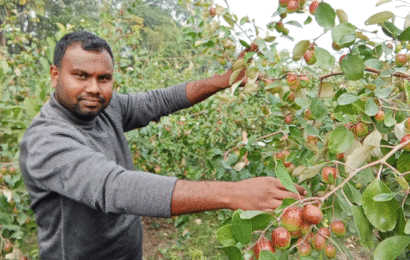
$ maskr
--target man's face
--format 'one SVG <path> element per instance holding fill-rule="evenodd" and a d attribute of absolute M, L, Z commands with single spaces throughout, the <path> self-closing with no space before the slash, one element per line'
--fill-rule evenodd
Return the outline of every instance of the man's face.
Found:
<path fill-rule="evenodd" d="M 57 101 L 68 110 L 85 119 L 90 119 L 95 117 L 104 109 L 108 106 L 113 92 L 113 62 L 111 57 L 106 50 L 100 52 L 94 51 L 86 51 L 82 49 L 80 44 L 76 44 L 68 47 L 64 55 L 59 69 L 54 65 L 51 66 L 50 71 L 52 82 L 52 87 L 55 88 L 55 96 Z"/>

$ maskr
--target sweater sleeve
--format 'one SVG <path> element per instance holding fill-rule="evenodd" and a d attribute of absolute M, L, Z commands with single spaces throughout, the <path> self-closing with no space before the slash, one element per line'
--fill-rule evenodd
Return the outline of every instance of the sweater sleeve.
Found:
<path fill-rule="evenodd" d="M 117 94 L 118 99 L 120 104 L 123 123 L 124 132 L 148 125 L 152 121 L 159 121 L 161 116 L 165 116 L 182 109 L 190 107 L 191 105 L 187 98 L 185 89 L 187 82 L 163 89 L 157 89 L 144 92 L 121 94 Z"/>
<path fill-rule="evenodd" d="M 48 124 L 43 125 L 32 127 L 26 134 L 21 145 L 20 164 L 27 185 L 32 197 L 32 209 L 41 201 L 41 197 L 44 192 L 55 192 L 61 195 L 106 213 L 130 214 L 161 217 L 170 217 L 170 208 L 172 193 L 177 178 L 157 175 L 145 172 L 127 170 L 113 161 L 108 160 L 104 154 L 92 150 L 87 144 L 87 140 L 77 131 L 64 125 Z"/>

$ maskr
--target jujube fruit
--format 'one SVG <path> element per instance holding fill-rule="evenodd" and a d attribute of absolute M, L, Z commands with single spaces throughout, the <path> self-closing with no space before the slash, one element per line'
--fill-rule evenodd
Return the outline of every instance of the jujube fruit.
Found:
<path fill-rule="evenodd" d="M 326 245 L 326 238 L 320 234 L 315 234 L 312 239 L 312 247 L 317 251 L 323 251 L 325 249 Z"/>
<path fill-rule="evenodd" d="M 337 169 L 333 167 L 324 167 L 322 171 L 322 177 L 325 183 L 328 184 L 334 184 L 337 176 Z M 330 177 L 331 176 L 333 177 Z"/>
<path fill-rule="evenodd" d="M 406 66 L 407 60 L 407 56 L 404 54 L 397 54 L 395 58 L 395 64 L 400 67 L 404 66 L 405 64 Z"/>
<path fill-rule="evenodd" d="M 312 250 L 312 248 L 310 244 L 305 240 L 302 239 L 304 238 L 299 238 L 299 240 L 297 242 L 297 250 L 300 256 L 309 256 L 311 254 Z"/>
<path fill-rule="evenodd" d="M 261 251 L 264 250 L 270 251 L 274 253 L 276 251 L 273 246 L 271 241 L 265 237 L 261 237 L 257 242 L 255 245 L 253 250 L 256 257 L 258 260 Z"/>
<path fill-rule="evenodd" d="M 287 11 L 288 13 L 292 13 L 296 11 L 299 7 L 299 2 L 295 0 L 290 0 L 287 5 Z"/>
<path fill-rule="evenodd" d="M 301 226 L 302 226 L 303 220 L 301 212 L 301 208 L 293 206 L 287 208 L 284 212 L 281 217 L 281 222 L 283 227 L 284 227 L 289 231 L 291 232 L 295 231 L 300 230 Z"/>
<path fill-rule="evenodd" d="M 325 254 L 328 258 L 332 259 L 336 257 L 336 251 L 335 247 L 331 245 L 327 245 L 325 249 Z"/>
<path fill-rule="evenodd" d="M 330 226 L 332 233 L 339 237 L 341 237 L 345 235 L 346 233 L 346 228 L 343 222 L 341 221 L 333 221 Z"/>
<path fill-rule="evenodd" d="M 309 51 L 304 54 L 304 58 L 305 62 L 309 65 L 311 65 L 315 63 L 316 63 L 316 59 L 314 51 Z"/>
<path fill-rule="evenodd" d="M 289 231 L 283 227 L 276 227 L 272 232 L 272 236 L 271 234 L 272 239 L 272 243 L 274 247 L 280 250 L 283 250 L 287 249 L 290 245 L 291 240 L 291 236 Z"/>
<path fill-rule="evenodd" d="M 315 12 L 318 7 L 319 3 L 318 1 L 314 1 L 310 4 L 309 9 L 309 11 L 313 16 Z"/>
<path fill-rule="evenodd" d="M 408 134 L 406 135 L 402 138 L 400 142 L 401 144 L 407 142 L 409 139 L 410 141 L 410 134 Z M 402 148 L 404 151 L 410 152 L 410 143 L 409 143 L 406 145 Z"/>
<path fill-rule="evenodd" d="M 302 216 L 305 222 L 315 225 L 319 224 L 322 220 L 323 218 L 323 214 L 319 208 L 311 204 L 308 204 L 307 206 L 306 204 L 302 210 Z"/>

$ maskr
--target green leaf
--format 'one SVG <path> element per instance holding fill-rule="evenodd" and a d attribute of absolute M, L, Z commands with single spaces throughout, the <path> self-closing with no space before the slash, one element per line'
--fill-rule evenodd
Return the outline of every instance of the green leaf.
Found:
<path fill-rule="evenodd" d="M 410 243 L 410 236 L 393 236 L 382 241 L 376 248 L 374 252 L 374 260 L 393 260 L 397 258 L 400 254 Z"/>
<path fill-rule="evenodd" d="M 409 41 L 410 39 L 410 27 L 406 28 L 399 36 L 398 39 L 401 41 Z"/>
<path fill-rule="evenodd" d="M 405 234 L 410 234 L 410 219 L 408 220 L 407 221 L 407 222 L 405 226 L 405 231 L 404 229 Z"/>
<path fill-rule="evenodd" d="M 344 153 L 346 151 L 351 147 L 354 141 L 354 137 L 353 133 L 343 126 L 337 126 L 331 133 L 329 137 L 329 151 L 334 154 Z"/>
<path fill-rule="evenodd" d="M 259 258 L 259 260 L 278 260 L 278 259 L 274 253 L 270 251 L 264 250 L 263 249 L 260 253 Z"/>
<path fill-rule="evenodd" d="M 316 47 L 315 50 L 316 64 L 320 66 L 320 67 L 324 69 L 328 69 L 332 67 L 335 63 L 335 59 L 333 55 L 332 55 L 325 49 L 318 47 Z"/>
<path fill-rule="evenodd" d="M 374 243 L 373 245 L 372 234 L 373 227 L 372 226 L 368 220 L 365 215 L 362 207 L 354 206 L 352 206 L 352 211 L 356 226 L 357 227 L 359 231 L 360 241 L 362 245 L 370 249 L 373 249 Z"/>
<path fill-rule="evenodd" d="M 371 68 L 373 68 L 377 70 L 381 70 L 383 68 L 383 64 L 380 60 L 376 59 L 369 59 L 364 62 L 365 66 L 367 66 Z"/>
<path fill-rule="evenodd" d="M 395 18 L 395 16 L 392 12 L 388 11 L 384 11 L 375 14 L 368 18 L 365 22 L 366 25 L 378 24 L 386 21 L 392 18 Z"/>
<path fill-rule="evenodd" d="M 365 113 L 369 116 L 373 116 L 377 114 L 379 110 L 379 108 L 373 100 L 372 98 L 369 98 L 367 101 L 365 109 Z"/>
<path fill-rule="evenodd" d="M 263 230 L 267 228 L 271 222 L 271 221 L 275 220 L 274 216 L 269 214 L 262 214 L 256 216 L 251 219 L 252 227 L 252 229 L 253 231 L 258 230 Z"/>
<path fill-rule="evenodd" d="M 386 201 L 390 201 L 395 198 L 396 193 L 382 193 L 380 194 L 379 194 L 374 197 L 373 198 L 374 201 L 379 201 L 381 202 Z"/>
<path fill-rule="evenodd" d="M 306 25 L 312 22 L 312 17 L 310 16 L 309 15 L 305 21 L 304 20 L 304 25 Z"/>
<path fill-rule="evenodd" d="M 397 160 L 397 170 L 401 173 L 409 172 L 410 170 L 410 152 L 403 151 Z M 410 174 L 408 174 L 404 176 L 405 180 L 410 181 Z"/>
<path fill-rule="evenodd" d="M 276 209 L 278 210 L 283 209 L 287 207 L 296 202 L 297 202 L 297 200 L 292 198 L 285 198 L 282 202 L 282 204 Z"/>
<path fill-rule="evenodd" d="M 249 211 L 245 211 L 241 213 L 240 214 L 240 218 L 243 219 L 251 219 L 255 217 L 256 216 L 263 214 L 266 214 L 262 211 L 254 210 L 247 210 Z"/>
<path fill-rule="evenodd" d="M 324 103 L 321 99 L 315 98 L 311 101 L 311 103 L 310 108 L 312 116 L 316 119 L 320 121 L 321 121 L 326 117 L 327 113 L 327 109 Z"/>
<path fill-rule="evenodd" d="M 340 95 L 337 101 L 339 105 L 346 105 L 351 104 L 358 100 L 360 98 L 356 95 L 351 93 L 345 93 L 341 95 Z"/>
<path fill-rule="evenodd" d="M 384 193 L 391 193 L 388 187 L 380 180 L 376 179 L 367 187 L 363 194 L 363 208 L 366 215 L 370 223 L 381 231 L 384 232 L 393 230 L 395 228 L 399 213 L 399 206 L 398 201 L 394 200 L 386 202 L 379 202 L 372 200 L 376 195 Z"/>
<path fill-rule="evenodd" d="M 393 0 L 380 0 L 376 3 L 376 7 L 385 3 L 391 2 Z"/>
<path fill-rule="evenodd" d="M 235 239 L 232 235 L 231 230 L 231 224 L 228 224 L 218 229 L 216 236 L 218 241 L 225 246 L 227 246 L 236 245 L 237 241 Z"/>
<path fill-rule="evenodd" d="M 354 55 L 348 54 L 340 63 L 341 68 L 343 73 L 348 80 L 358 80 L 363 78 L 364 76 L 365 67 L 363 59 L 358 55 Z"/>
<path fill-rule="evenodd" d="M 276 176 L 281 182 L 286 189 L 293 192 L 298 194 L 298 192 L 289 174 L 283 164 L 282 161 L 279 161 L 276 168 Z"/>
<path fill-rule="evenodd" d="M 223 247 L 217 247 L 220 249 L 224 251 L 224 253 L 228 256 L 229 260 L 242 260 L 244 259 L 242 254 L 239 248 L 235 246 L 227 246 Z"/>
<path fill-rule="evenodd" d="M 335 25 L 336 12 L 335 11 L 329 4 L 322 2 L 321 2 L 315 12 L 315 18 L 317 22 L 321 27 L 328 28 L 334 27 Z"/>
<path fill-rule="evenodd" d="M 310 42 L 307 40 L 303 40 L 299 42 L 295 45 L 295 46 L 292 53 L 293 55 L 293 60 L 300 60 L 303 56 L 304 54 L 307 50 L 309 46 Z"/>
<path fill-rule="evenodd" d="M 339 20 L 339 24 L 340 23 L 348 22 L 348 17 L 346 13 L 342 10 L 340 9 L 336 9 L 336 13 Z"/>
<path fill-rule="evenodd" d="M 356 27 L 349 23 L 345 22 L 338 25 L 333 28 L 332 29 L 332 38 L 334 42 L 338 45 L 342 47 L 347 47 L 351 45 L 355 42 L 356 38 Z"/>
<path fill-rule="evenodd" d="M 230 14 L 226 13 L 224 13 L 223 17 L 226 22 L 233 28 L 235 23 L 235 22 L 232 18 Z"/>
<path fill-rule="evenodd" d="M 394 117 L 394 113 L 392 109 L 391 111 L 387 112 L 384 120 L 384 125 L 388 127 L 394 126 L 397 122 L 395 118 Z"/>
<path fill-rule="evenodd" d="M 311 166 L 305 169 L 300 173 L 298 181 L 300 183 L 307 179 L 308 179 L 312 178 L 318 174 L 319 174 L 319 171 L 328 163 L 322 163 L 317 165 Z"/>
<path fill-rule="evenodd" d="M 245 245 L 249 243 L 251 238 L 252 230 L 252 225 L 250 220 L 246 219 L 241 219 L 240 216 L 241 212 L 242 214 L 242 210 L 238 210 L 233 213 L 231 231 L 233 237 L 239 242 Z"/>

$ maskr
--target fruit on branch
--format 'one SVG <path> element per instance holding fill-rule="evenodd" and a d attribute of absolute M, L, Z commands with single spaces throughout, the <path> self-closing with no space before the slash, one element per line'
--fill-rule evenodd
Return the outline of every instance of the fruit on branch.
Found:
<path fill-rule="evenodd" d="M 23 256 L 18 260 L 27 260 L 29 259 L 25 256 Z"/>
<path fill-rule="evenodd" d="M 289 29 L 287 28 L 285 28 L 283 32 L 284 35 L 288 35 L 289 33 Z"/>
<path fill-rule="evenodd" d="M 328 258 L 332 259 L 336 257 L 336 251 L 335 247 L 331 245 L 327 245 L 325 249 L 325 254 Z"/>
<path fill-rule="evenodd" d="M 261 251 L 264 250 L 270 251 L 274 253 L 275 253 L 276 250 L 275 249 L 273 246 L 271 241 L 265 237 L 261 236 L 263 237 L 259 238 L 253 249 L 254 253 L 254 254 L 258 260 Z"/>
<path fill-rule="evenodd" d="M 346 228 L 343 222 L 341 221 L 333 221 L 330 226 L 332 233 L 339 237 L 341 237 L 345 235 L 346 233 Z"/>
<path fill-rule="evenodd" d="M 299 229 L 295 231 L 290 231 L 291 237 L 292 238 L 298 238 L 302 236 L 301 230 Z"/>
<path fill-rule="evenodd" d="M 313 120 L 314 119 L 311 113 L 311 110 L 309 109 L 307 109 L 304 114 L 304 118 L 307 120 Z"/>
<path fill-rule="evenodd" d="M 312 248 L 310 244 L 305 240 L 302 239 L 304 238 L 299 238 L 297 242 L 297 250 L 299 255 L 302 256 L 309 256 L 311 254 L 312 250 Z"/>
<path fill-rule="evenodd" d="M 274 159 L 281 160 L 284 162 L 286 158 L 286 155 L 284 153 L 280 152 L 276 154 L 275 153 Z"/>
<path fill-rule="evenodd" d="M 329 228 L 327 228 L 323 227 L 319 229 L 318 232 L 318 233 L 322 235 L 326 238 L 329 238 L 331 234 L 331 232 Z"/>
<path fill-rule="evenodd" d="M 368 125 L 362 122 L 358 122 L 360 123 L 357 123 L 355 127 L 355 131 L 358 137 L 362 137 L 368 134 L 369 131 L 368 126 Z"/>
<path fill-rule="evenodd" d="M 213 17 L 216 15 L 216 9 L 214 7 L 210 7 L 209 10 L 209 14 L 212 18 Z"/>
<path fill-rule="evenodd" d="M 326 238 L 320 234 L 319 235 L 318 233 L 314 235 L 311 242 L 312 244 L 313 249 L 314 249 L 319 252 L 324 250 L 326 247 Z"/>
<path fill-rule="evenodd" d="M 305 222 L 315 225 L 319 224 L 322 220 L 323 218 L 323 214 L 319 208 L 314 205 L 310 204 L 306 205 L 305 205 L 302 210 L 302 216 Z"/>
<path fill-rule="evenodd" d="M 336 154 L 337 161 L 338 160 L 343 160 L 344 158 L 344 154 L 342 153 L 338 153 L 340 154 Z"/>
<path fill-rule="evenodd" d="M 401 43 L 400 43 L 396 44 L 395 54 L 396 53 L 400 52 L 403 48 L 403 44 Z"/>
<path fill-rule="evenodd" d="M 302 235 L 306 235 L 309 231 L 311 226 L 312 225 L 306 222 L 303 222 L 301 226 L 301 229 Z"/>
<path fill-rule="evenodd" d="M 287 101 L 292 102 L 296 101 L 295 100 L 295 92 L 291 91 L 293 92 L 290 92 L 289 96 L 287 97 Z"/>
<path fill-rule="evenodd" d="M 328 184 L 334 184 L 336 180 L 337 172 L 338 172 L 336 168 L 332 167 L 324 167 L 322 171 L 322 177 L 325 183 Z"/>
<path fill-rule="evenodd" d="M 401 144 L 406 142 L 410 140 L 410 134 L 408 134 L 406 135 L 402 138 L 400 142 Z M 410 152 L 410 143 L 406 145 L 402 148 L 405 151 Z"/>
<path fill-rule="evenodd" d="M 0 168 L 0 173 L 5 174 L 9 171 L 8 170 L 7 167 L 4 166 Z"/>
<path fill-rule="evenodd" d="M 272 238 L 272 243 L 275 248 L 280 250 L 284 250 L 288 248 L 290 245 L 291 240 L 291 236 L 289 231 L 283 227 L 277 227 L 272 231 L 271 240 Z"/>
<path fill-rule="evenodd" d="M 378 122 L 382 122 L 385 118 L 385 112 L 383 110 L 379 110 L 375 116 L 375 121 Z"/>
<path fill-rule="evenodd" d="M 341 46 L 340 46 L 333 41 L 332 44 L 332 48 L 337 51 L 341 50 Z"/>
<path fill-rule="evenodd" d="M 289 73 L 286 78 L 287 84 L 290 86 L 297 85 L 295 84 L 299 85 L 298 78 L 296 74 L 290 73 Z"/>
<path fill-rule="evenodd" d="M 288 4 L 290 0 L 279 0 L 279 3 L 281 7 L 287 7 Z"/>
<path fill-rule="evenodd" d="M 287 208 L 284 212 L 281 217 L 281 222 L 283 227 L 284 227 L 289 231 L 291 232 L 295 231 L 300 230 L 301 226 L 302 226 L 303 220 L 301 212 L 301 208 L 293 206 Z"/>
<path fill-rule="evenodd" d="M 341 61 L 348 55 L 344 54 L 339 58 L 339 63 L 341 63 Z"/>
<path fill-rule="evenodd" d="M 300 77 L 299 78 L 299 83 L 300 87 L 304 88 L 308 86 L 310 83 L 310 78 L 307 76 L 302 76 Z"/>
<path fill-rule="evenodd" d="M 280 21 L 275 24 L 275 29 L 279 32 L 284 32 L 285 28 L 282 21 Z"/>
<path fill-rule="evenodd" d="M 284 12 L 280 14 L 281 19 L 283 19 L 287 17 L 287 12 Z"/>
<path fill-rule="evenodd" d="M 304 54 L 304 58 L 305 62 L 309 65 L 314 65 L 312 64 L 316 63 L 316 59 L 314 51 L 308 51 Z"/>
<path fill-rule="evenodd" d="M 404 66 L 405 64 L 406 66 L 407 60 L 407 56 L 404 54 L 397 54 L 395 58 L 395 64 L 400 67 Z"/>
<path fill-rule="evenodd" d="M 299 7 L 299 2 L 296 0 L 290 0 L 287 5 L 287 11 L 288 13 L 292 13 L 296 12 Z"/>
<path fill-rule="evenodd" d="M 393 48 L 393 47 L 392 43 L 388 43 L 386 44 L 387 48 L 388 48 L 392 50 Z"/>
<path fill-rule="evenodd" d="M 289 86 L 289 89 L 294 92 L 298 92 L 300 89 L 300 85 L 298 80 L 297 84 Z"/>
<path fill-rule="evenodd" d="M 404 124 L 405 128 L 409 130 L 410 130 L 410 117 L 408 118 L 407 118 Z"/>
<path fill-rule="evenodd" d="M 287 124 L 291 124 L 293 120 L 293 119 L 292 115 L 289 114 L 285 116 L 285 123 Z"/>
<path fill-rule="evenodd" d="M 318 7 L 319 3 L 319 1 L 316 1 L 316 0 L 312 2 L 309 7 L 309 11 L 313 16 L 315 12 Z"/>
<path fill-rule="evenodd" d="M 4 253 L 10 253 L 12 250 L 12 244 L 9 242 L 5 244 L 3 248 Z"/>

